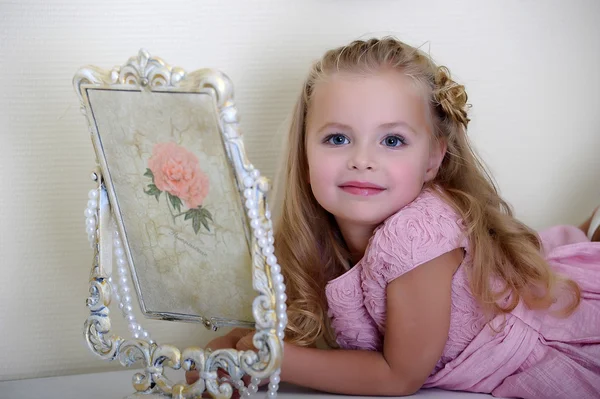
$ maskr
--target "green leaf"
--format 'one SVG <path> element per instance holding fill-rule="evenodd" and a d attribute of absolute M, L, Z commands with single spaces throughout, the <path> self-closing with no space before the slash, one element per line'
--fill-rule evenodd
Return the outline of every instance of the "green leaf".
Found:
<path fill-rule="evenodd" d="M 162 192 L 157 188 L 155 184 L 149 184 L 148 186 L 148 190 L 144 190 L 144 192 L 148 195 L 150 195 L 155 196 L 155 197 L 158 202 L 159 198 L 159 197 Z"/>
<path fill-rule="evenodd" d="M 209 212 L 200 207 L 197 208 L 191 209 L 184 213 L 184 220 L 192 219 L 192 226 L 196 235 L 200 231 L 203 226 L 207 231 L 211 232 L 210 226 L 208 220 L 212 221 L 212 218 Z"/>
<path fill-rule="evenodd" d="M 186 212 L 185 213 L 184 220 L 188 220 L 194 217 L 194 215 L 193 217 L 195 210 L 193 209 L 191 209 Z"/>
<path fill-rule="evenodd" d="M 202 217 L 199 217 L 203 226 L 210 232 L 211 231 L 207 221 L 206 218 Z"/>
<path fill-rule="evenodd" d="M 179 197 L 172 195 L 169 193 L 167 193 L 171 204 L 175 210 L 176 208 L 177 212 L 180 212 L 181 210 L 182 202 L 179 198 Z"/>
<path fill-rule="evenodd" d="M 152 171 L 148 168 L 147 167 L 145 174 L 144 172 L 144 176 L 150 177 L 152 180 L 154 184 L 154 176 Z"/>
<path fill-rule="evenodd" d="M 209 219 L 212 223 L 213 219 L 212 216 L 210 212 L 204 208 L 200 207 L 199 210 L 204 217 Z"/>
<path fill-rule="evenodd" d="M 200 218 L 196 216 L 196 213 L 193 218 L 193 223 L 192 223 L 195 234 L 198 234 L 199 230 L 200 232 L 201 225 Z"/>

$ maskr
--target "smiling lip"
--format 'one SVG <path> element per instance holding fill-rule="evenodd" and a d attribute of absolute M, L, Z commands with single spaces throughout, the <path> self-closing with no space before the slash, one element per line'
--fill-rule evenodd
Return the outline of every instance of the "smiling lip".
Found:
<path fill-rule="evenodd" d="M 344 183 L 338 186 L 345 192 L 355 195 L 364 196 L 370 196 L 379 194 L 385 190 L 385 188 L 378 185 L 366 182 L 350 181 Z"/>

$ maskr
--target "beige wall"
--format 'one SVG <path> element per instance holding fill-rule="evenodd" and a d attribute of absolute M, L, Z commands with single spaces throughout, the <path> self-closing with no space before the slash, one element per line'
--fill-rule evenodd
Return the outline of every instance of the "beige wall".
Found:
<path fill-rule="evenodd" d="M 51 0 L 0 1 L 0 307 L 0 380 L 93 371 L 114 367 L 91 356 L 82 339 L 91 255 L 83 225 L 83 211 L 95 157 L 71 82 L 72 75 L 81 65 L 92 64 L 107 68 L 123 63 L 142 48 L 188 70 L 204 67 L 220 68 L 233 79 L 249 157 L 268 176 L 274 175 L 280 137 L 300 83 L 310 62 L 326 49 L 363 36 L 393 34 L 414 45 L 422 45 L 440 62 L 449 65 L 458 80 L 466 84 L 473 107 L 470 134 L 520 217 L 538 229 L 554 223 L 580 221 L 600 200 L 600 70 L 600 3 L 596 1 L 358 1 L 240 0 L 218 1 L 100 1 Z M 171 342 L 184 347 L 211 337 L 198 326 L 154 321 L 145 323 L 159 342 Z M 126 333 L 121 319 L 114 330 Z"/>

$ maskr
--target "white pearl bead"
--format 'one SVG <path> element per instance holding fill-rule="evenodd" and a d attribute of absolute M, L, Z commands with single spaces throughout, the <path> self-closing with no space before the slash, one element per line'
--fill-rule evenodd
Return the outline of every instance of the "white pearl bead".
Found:
<path fill-rule="evenodd" d="M 286 304 L 284 303 L 277 303 L 276 308 L 277 312 L 282 313 L 282 312 L 286 312 Z"/>
<path fill-rule="evenodd" d="M 273 255 L 269 255 L 267 258 L 267 263 L 271 266 L 273 266 L 277 264 L 277 258 Z"/>
<path fill-rule="evenodd" d="M 120 288 L 122 295 L 126 295 L 130 293 L 130 288 L 126 286 L 124 286 L 120 287 Z"/>
<path fill-rule="evenodd" d="M 96 209 L 98 206 L 98 204 L 97 200 L 89 200 L 87 204 L 87 207 L 92 209 Z"/>
<path fill-rule="evenodd" d="M 285 325 L 282 321 L 278 322 L 277 327 L 278 331 L 284 331 L 285 329 Z"/>
<path fill-rule="evenodd" d="M 283 276 L 280 274 L 276 274 L 273 278 L 273 280 L 277 285 L 283 283 Z"/>
<path fill-rule="evenodd" d="M 281 283 L 282 284 L 276 284 L 275 286 L 275 290 L 277 294 L 284 293 L 285 291 L 285 284 Z"/>
<path fill-rule="evenodd" d="M 274 391 L 278 389 L 278 384 L 272 382 L 270 383 L 269 384 L 268 389 L 272 391 Z"/>
<path fill-rule="evenodd" d="M 97 199 L 99 195 L 99 194 L 97 189 L 90 190 L 88 197 L 91 199 Z"/>
<path fill-rule="evenodd" d="M 267 236 L 265 231 L 262 227 L 258 227 L 255 231 L 255 235 L 260 238 Z"/>
<path fill-rule="evenodd" d="M 117 269 L 117 273 L 120 275 L 124 275 L 126 272 L 126 270 L 124 266 L 119 265 Z"/>
<path fill-rule="evenodd" d="M 113 241 L 113 245 L 116 247 L 121 247 L 122 245 L 122 243 L 120 239 L 116 238 Z"/>
<path fill-rule="evenodd" d="M 245 187 L 249 188 L 253 186 L 254 182 L 254 179 L 252 177 L 248 176 L 247 177 L 243 179 L 245 180 L 243 182 Z"/>
<path fill-rule="evenodd" d="M 250 211 L 249 209 L 248 215 L 251 219 L 255 219 L 258 218 L 259 215 L 257 210 L 255 209 L 251 209 Z"/>
<path fill-rule="evenodd" d="M 269 219 L 271 218 L 271 214 L 270 210 L 266 210 L 265 215 L 266 218 Z"/>
<path fill-rule="evenodd" d="M 132 331 L 132 333 L 136 331 L 136 324 L 138 323 L 129 323 L 128 327 L 130 331 L 131 333 Z"/>
<path fill-rule="evenodd" d="M 91 234 L 95 233 L 96 227 L 94 226 L 87 226 L 86 229 L 87 234 L 88 234 L 92 235 Z"/>
<path fill-rule="evenodd" d="M 277 396 L 277 392 L 272 391 L 268 391 L 268 397 L 271 398 L 276 398 Z"/>
<path fill-rule="evenodd" d="M 279 384 L 280 382 L 280 376 L 278 374 L 274 373 L 271 377 L 270 380 L 272 383 Z"/>
<path fill-rule="evenodd" d="M 278 330 L 277 335 L 280 340 L 283 340 L 284 338 L 284 333 L 283 331 L 279 331 Z"/>
<path fill-rule="evenodd" d="M 91 217 L 95 215 L 95 211 L 92 210 L 88 208 L 86 208 L 84 214 L 87 218 Z"/>
<path fill-rule="evenodd" d="M 119 232 L 117 231 L 114 232 L 114 237 L 117 238 L 121 237 L 120 236 Z"/>
<path fill-rule="evenodd" d="M 119 267 L 123 267 L 127 265 L 127 263 L 125 259 L 123 258 L 118 258 L 117 260 L 117 264 Z"/>
<path fill-rule="evenodd" d="M 269 244 L 273 245 L 274 243 L 274 238 L 271 233 L 270 235 L 269 233 L 268 240 Z"/>
<path fill-rule="evenodd" d="M 253 190 L 248 188 L 244 190 L 244 197 L 248 199 L 252 197 L 254 194 Z"/>
<path fill-rule="evenodd" d="M 280 266 L 276 263 L 271 266 L 271 270 L 273 274 L 278 274 L 282 271 L 281 270 Z"/>
<path fill-rule="evenodd" d="M 288 296 L 284 293 L 280 293 L 276 295 L 276 301 L 283 303 L 286 303 L 287 297 Z"/>
<path fill-rule="evenodd" d="M 124 250 L 121 248 L 116 248 L 114 252 L 117 257 L 123 257 L 124 255 Z"/>
<path fill-rule="evenodd" d="M 131 296 L 129 295 L 124 295 L 122 299 L 123 299 L 123 303 L 126 304 L 130 304 L 131 302 Z"/>
<path fill-rule="evenodd" d="M 252 393 L 253 394 L 257 392 L 258 391 L 258 387 L 257 386 L 253 384 L 249 384 L 248 388 L 248 392 Z"/>
<path fill-rule="evenodd" d="M 96 220 L 95 217 L 89 217 L 91 218 L 86 218 L 86 225 L 89 226 L 94 226 L 94 228 L 96 224 Z"/>
<path fill-rule="evenodd" d="M 263 248 L 262 252 L 264 256 L 268 256 L 274 253 L 274 247 L 272 246 L 268 246 L 264 248 Z"/>
<path fill-rule="evenodd" d="M 255 179 L 257 179 L 260 175 L 260 173 L 258 169 L 254 169 L 253 171 L 252 169 L 251 176 Z"/>
<path fill-rule="evenodd" d="M 135 339 L 139 339 L 140 338 L 140 334 L 136 332 L 136 333 L 133 334 L 133 335 Z"/>
<path fill-rule="evenodd" d="M 252 220 L 250 224 L 253 229 L 257 229 L 260 225 L 260 221 L 256 219 Z"/>
<path fill-rule="evenodd" d="M 269 184 L 267 180 L 265 179 L 261 179 L 259 182 L 258 187 L 261 192 L 265 193 L 269 191 Z"/>
<path fill-rule="evenodd" d="M 260 238 L 258 241 L 259 246 L 262 248 L 263 248 L 268 245 L 268 243 L 266 239 L 264 238 Z"/>
<path fill-rule="evenodd" d="M 247 199 L 245 203 L 245 206 L 249 209 L 255 209 L 256 207 L 256 202 L 252 199 Z"/>
<path fill-rule="evenodd" d="M 131 314 L 129 314 L 126 316 L 126 320 L 129 322 L 134 322 L 135 320 L 135 316 Z"/>
<path fill-rule="evenodd" d="M 132 313 L 133 311 L 133 307 L 130 305 L 125 305 L 124 307 L 124 311 L 128 313 Z"/>
<path fill-rule="evenodd" d="M 149 336 L 148 332 L 146 331 L 144 331 L 142 335 L 143 337 L 143 338 L 147 339 Z"/>

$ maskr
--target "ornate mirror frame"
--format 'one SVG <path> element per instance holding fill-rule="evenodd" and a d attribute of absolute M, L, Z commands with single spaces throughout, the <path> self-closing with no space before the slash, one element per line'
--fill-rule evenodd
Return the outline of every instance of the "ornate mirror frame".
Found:
<path fill-rule="evenodd" d="M 138 394 L 157 395 L 178 398 L 198 398 L 206 391 L 216 398 L 230 398 L 235 387 L 246 395 L 256 392 L 258 381 L 271 377 L 268 395 L 273 398 L 278 390 L 280 364 L 282 360 L 284 331 L 287 322 L 285 287 L 281 270 L 274 255 L 272 225 L 266 199 L 269 183 L 249 161 L 245 153 L 234 100 L 232 83 L 226 75 L 216 70 L 204 69 L 187 73 L 181 68 L 173 67 L 142 49 L 122 66 L 107 71 L 93 66 L 82 67 L 73 77 L 73 84 L 80 100 L 82 113 L 86 116 L 98 166 L 91 176 L 97 185 L 90 191 L 86 212 L 86 230 L 94 253 L 90 281 L 90 297 L 86 300 L 90 313 L 84 325 L 84 336 L 90 350 L 104 360 L 119 360 L 122 365 L 129 366 L 141 362 L 144 369 L 133 376 L 133 386 Z M 134 318 L 131 303 L 132 290 L 127 285 L 128 270 L 135 279 L 135 272 L 123 241 L 126 237 L 122 220 L 99 139 L 98 127 L 94 120 L 88 95 L 89 89 L 145 91 L 149 92 L 169 90 L 178 92 L 207 93 L 213 98 L 221 135 L 247 217 L 251 255 L 252 285 L 257 294 L 252 304 L 256 333 L 253 341 L 257 351 L 240 351 L 225 349 L 212 351 L 196 347 L 180 350 L 172 345 L 156 343 Z M 131 339 L 111 334 L 109 303 L 114 300 L 119 303 L 119 307 L 129 323 Z M 198 370 L 201 378 L 192 385 L 172 382 L 164 373 L 166 366 L 173 369 Z M 200 317 L 187 319 L 199 323 L 212 330 L 228 325 L 226 321 Z M 230 376 L 224 379 L 217 377 L 217 368 L 223 368 Z M 241 378 L 246 374 L 253 377 L 247 388 Z M 173 315 L 160 315 L 162 319 L 171 319 Z M 183 314 L 178 320 L 186 320 Z"/>

